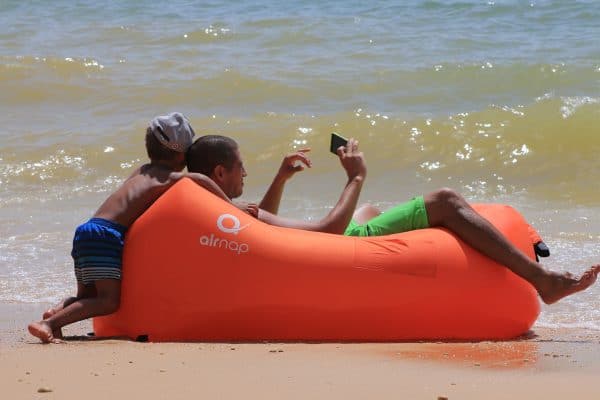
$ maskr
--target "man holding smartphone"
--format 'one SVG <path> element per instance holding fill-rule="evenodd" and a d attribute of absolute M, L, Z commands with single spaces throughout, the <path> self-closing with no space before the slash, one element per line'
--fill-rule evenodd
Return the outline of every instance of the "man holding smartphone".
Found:
<path fill-rule="evenodd" d="M 366 166 L 363 155 L 358 149 L 358 142 L 352 138 L 344 148 L 340 148 L 338 153 L 342 165 L 346 172 L 348 179 L 338 201 L 332 210 L 323 219 L 316 221 L 307 221 L 284 218 L 277 215 L 278 210 L 284 187 L 287 181 L 297 172 L 312 165 L 306 154 L 308 149 L 301 150 L 285 157 L 273 181 L 262 200 L 258 205 L 244 203 L 242 208 L 262 221 L 271 225 L 304 230 L 338 234 L 342 234 L 350 222 L 356 207 L 366 174 Z M 232 199 L 239 197 L 243 193 L 244 178 L 247 174 L 236 142 L 228 137 L 217 135 L 208 135 L 199 138 L 189 149 L 186 156 L 188 171 L 200 172 L 214 180 L 217 185 L 221 187 L 227 196 Z M 294 166 L 298 160 L 300 165 Z"/>
<path fill-rule="evenodd" d="M 447 229 L 473 248 L 507 268 L 533 285 L 545 303 L 551 304 L 566 296 L 584 290 L 594 283 L 600 270 L 600 265 L 594 265 L 577 278 L 568 273 L 560 273 L 547 270 L 540 264 L 534 261 L 516 247 L 490 223 L 473 209 L 462 196 L 451 189 L 443 188 L 399 205 L 383 213 L 370 205 L 362 207 L 355 213 L 357 203 L 366 175 L 366 166 L 363 155 L 358 149 L 358 141 L 350 138 L 345 145 L 337 146 L 333 141 L 341 139 L 332 137 L 332 147 L 349 177 L 336 206 L 320 221 L 303 221 L 278 217 L 277 213 L 285 184 L 296 172 L 311 164 L 306 154 L 307 150 L 302 150 L 285 157 L 277 174 L 259 205 L 246 204 L 242 207 L 262 221 L 271 225 L 297 229 L 355 236 L 378 236 L 431 227 L 442 227 Z M 189 149 L 187 155 L 187 164 L 189 172 L 199 172 L 209 177 L 232 199 L 241 196 L 243 189 L 243 178 L 247 176 L 237 144 L 232 138 L 214 135 L 200 137 Z M 299 160 L 301 165 L 293 166 Z"/>

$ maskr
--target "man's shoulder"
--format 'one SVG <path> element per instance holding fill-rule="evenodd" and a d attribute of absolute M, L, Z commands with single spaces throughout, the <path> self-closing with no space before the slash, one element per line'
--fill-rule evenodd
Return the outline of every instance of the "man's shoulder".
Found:
<path fill-rule="evenodd" d="M 138 175 L 146 179 L 153 180 L 157 180 L 164 183 L 168 181 L 175 181 L 181 179 L 185 174 L 184 172 L 166 168 L 162 166 L 151 164 L 143 164 L 132 176 Z"/>

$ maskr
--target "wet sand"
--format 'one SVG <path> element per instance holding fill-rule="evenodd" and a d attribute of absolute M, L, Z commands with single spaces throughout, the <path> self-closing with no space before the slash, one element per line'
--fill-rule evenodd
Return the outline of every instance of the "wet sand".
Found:
<path fill-rule="evenodd" d="M 0 372 L 3 378 L 2 397 L 13 399 L 49 398 L 64 399 L 74 398 L 101 399 L 134 396 L 148 399 L 205 397 L 212 398 L 283 398 L 362 399 L 366 398 L 447 399 L 582 398 L 599 398 L 600 391 L 595 379 L 600 372 L 600 331 L 535 329 L 526 339 L 502 342 L 452 343 L 447 342 L 387 343 L 138 343 L 122 340 L 96 340 L 86 335 L 92 328 L 88 321 L 66 328 L 70 341 L 59 345 L 42 345 L 26 332 L 26 322 L 39 317 L 45 305 L 1 304 L 0 309 Z"/>

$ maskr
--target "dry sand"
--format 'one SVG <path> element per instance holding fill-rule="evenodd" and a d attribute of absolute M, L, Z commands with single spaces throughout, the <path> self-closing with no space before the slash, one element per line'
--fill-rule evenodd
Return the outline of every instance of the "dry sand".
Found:
<path fill-rule="evenodd" d="M 510 399 L 533 398 L 556 399 L 600 399 L 600 386 L 595 382 L 600 372 L 600 333 L 595 331 L 537 329 L 527 339 L 505 342 L 452 343 L 435 342 L 419 343 L 314 344 L 298 343 L 139 343 L 116 340 L 86 340 L 86 333 L 92 328 L 89 322 L 78 323 L 64 331 L 74 339 L 59 345 L 42 345 L 27 334 L 25 327 L 28 321 L 38 318 L 44 308 L 39 305 L 0 304 L 0 373 L 2 377 L 2 399 L 114 399 L 134 397 L 149 399 L 231 398 L 272 399 L 355 399 L 378 398 L 409 399 Z"/>

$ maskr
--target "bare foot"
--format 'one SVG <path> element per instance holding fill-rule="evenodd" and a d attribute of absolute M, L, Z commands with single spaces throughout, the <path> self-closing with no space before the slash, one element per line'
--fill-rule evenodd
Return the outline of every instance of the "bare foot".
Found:
<path fill-rule="evenodd" d="M 58 338 L 55 338 L 52 330 L 49 324 L 45 321 L 39 321 L 41 322 L 36 322 L 29 324 L 28 329 L 30 333 L 40 339 L 44 343 L 59 343 L 62 341 Z"/>
<path fill-rule="evenodd" d="M 54 329 L 53 332 L 53 337 L 59 341 L 62 341 L 63 339 L 63 334 L 61 329 L 60 328 L 58 329 Z"/>
<path fill-rule="evenodd" d="M 56 314 L 59 310 L 60 309 L 54 308 L 50 308 L 43 313 L 43 320 L 46 320 Z M 59 327 L 59 329 L 54 329 L 53 332 L 53 337 L 56 339 L 63 339 L 63 336 L 62 331 Z"/>
<path fill-rule="evenodd" d="M 600 265 L 594 265 L 583 273 L 579 278 L 575 278 L 569 273 L 564 273 L 550 272 L 548 279 L 550 281 L 543 285 L 545 287 L 537 290 L 543 301 L 547 304 L 552 304 L 569 295 L 585 290 L 595 282 L 600 271 Z"/>

